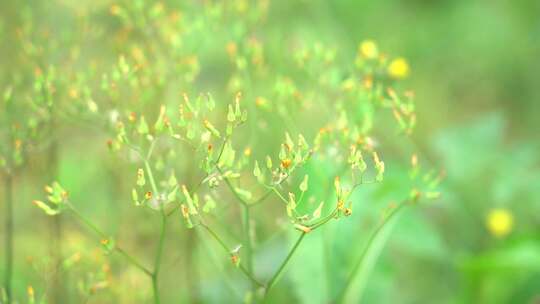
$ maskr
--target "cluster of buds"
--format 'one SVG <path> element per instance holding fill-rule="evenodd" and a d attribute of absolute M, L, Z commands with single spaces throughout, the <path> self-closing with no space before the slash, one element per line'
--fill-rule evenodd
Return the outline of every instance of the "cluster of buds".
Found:
<path fill-rule="evenodd" d="M 389 88 L 386 90 L 391 101 L 390 106 L 391 106 L 393 115 L 403 133 L 410 135 L 416 125 L 416 118 L 415 107 L 413 101 L 413 92 L 407 92 L 404 97 L 405 98 L 400 98 L 396 92 L 393 89 Z"/>
<path fill-rule="evenodd" d="M 180 203 L 180 209 L 182 217 L 184 220 L 187 228 L 194 228 L 193 219 L 200 216 L 201 209 L 203 213 L 208 213 L 212 211 L 217 205 L 215 201 L 210 194 L 204 195 L 202 208 L 200 208 L 200 201 L 199 196 L 195 193 L 190 193 L 186 185 L 182 185 L 181 188 L 184 197 L 184 201 Z"/>
<path fill-rule="evenodd" d="M 415 153 L 411 157 L 411 167 L 409 175 L 411 179 L 414 184 L 410 192 L 410 201 L 413 203 L 417 202 L 420 198 L 425 198 L 430 200 L 437 199 L 442 195 L 437 189 L 439 185 L 445 177 L 445 172 L 443 171 L 438 172 L 435 170 L 430 170 L 426 172 L 423 172 L 419 164 L 418 157 Z"/>
<path fill-rule="evenodd" d="M 350 165 L 352 170 L 357 170 L 362 174 L 366 171 L 367 167 L 367 165 L 363 158 L 362 152 L 358 149 L 356 144 L 354 144 L 350 146 L 350 153 L 348 158 L 348 162 Z"/>
<path fill-rule="evenodd" d="M 47 215 L 51 215 L 51 216 L 59 214 L 68 206 L 68 192 L 57 182 L 53 182 L 50 186 L 48 185 L 43 188 L 47 194 L 47 203 L 39 200 L 34 200 L 33 204 L 44 211 Z"/>
<path fill-rule="evenodd" d="M 385 169 L 385 163 L 382 161 L 380 159 L 377 152 L 374 152 L 372 153 L 376 171 L 377 171 L 376 177 L 376 181 L 378 182 L 382 182 L 383 180 Z"/>
<path fill-rule="evenodd" d="M 227 118 L 228 122 L 226 132 L 227 136 L 231 136 L 233 129 L 246 122 L 247 120 L 247 110 L 242 110 L 240 105 L 241 93 L 237 93 L 235 99 L 234 105 L 230 103 L 228 107 Z"/>
<path fill-rule="evenodd" d="M 162 210 L 169 204 L 177 200 L 178 184 L 175 176 L 173 172 L 168 179 L 162 183 L 165 190 L 161 193 L 155 193 L 151 190 L 144 187 L 147 185 L 145 175 L 147 174 L 144 169 L 140 168 L 137 170 L 136 183 L 136 187 L 132 187 L 132 199 L 135 206 L 146 206 L 156 210 Z"/>
<path fill-rule="evenodd" d="M 290 176 L 295 169 L 303 165 L 311 158 L 313 151 L 309 146 L 303 135 L 299 133 L 297 142 L 295 144 L 290 135 L 286 133 L 285 138 L 285 142 L 281 144 L 280 151 L 278 155 L 279 163 L 275 168 L 271 156 L 266 156 L 266 169 L 270 172 L 271 178 L 271 184 L 274 185 L 280 184 L 283 180 Z M 255 162 L 253 173 L 259 183 L 264 184 L 267 178 L 257 160 Z"/>
<path fill-rule="evenodd" d="M 336 176 L 334 180 L 334 186 L 336 193 L 336 200 L 337 198 L 336 208 L 337 212 L 336 217 L 338 217 L 341 215 L 350 216 L 352 213 L 352 201 L 348 200 L 352 193 L 352 189 L 347 189 L 343 188 L 341 184 L 341 180 L 339 176 Z"/>

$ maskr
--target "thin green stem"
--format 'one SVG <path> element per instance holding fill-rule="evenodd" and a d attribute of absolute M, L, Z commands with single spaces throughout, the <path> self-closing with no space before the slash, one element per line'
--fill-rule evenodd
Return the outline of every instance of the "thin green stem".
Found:
<path fill-rule="evenodd" d="M 109 236 L 102 231 L 94 224 L 75 209 L 72 207 L 68 209 L 75 215 L 75 217 L 87 226 L 91 230 L 102 239 L 108 240 Z M 140 270 L 147 275 L 151 277 L 154 274 L 149 269 L 145 267 L 133 257 L 127 253 L 124 249 L 116 245 L 115 245 L 113 249 L 122 256 L 131 264 Z"/>
<path fill-rule="evenodd" d="M 168 215 L 161 205 L 161 213 L 162 217 L 161 226 L 159 237 L 159 241 L 154 263 L 154 270 L 150 272 L 150 276 L 152 281 L 153 296 L 155 304 L 160 304 L 159 285 L 159 275 L 161 267 L 161 263 L 163 251 L 166 232 L 166 224 Z M 153 195 L 159 195 L 158 189 L 151 166 L 149 160 L 151 157 L 154 150 L 157 139 L 151 142 L 148 152 L 145 158 L 141 157 L 144 163 L 145 169 L 152 189 Z M 140 157 L 142 155 L 139 153 Z"/>
<path fill-rule="evenodd" d="M 236 190 L 228 178 L 224 178 L 226 184 L 235 197 L 242 205 L 247 207 L 250 208 L 263 202 L 275 191 L 275 187 L 271 187 L 271 189 L 270 189 L 259 198 L 257 199 L 252 203 L 250 203 L 241 197 Z M 216 168 L 221 174 L 223 174 L 222 170 L 217 165 Z M 282 199 L 284 199 L 279 193 L 278 194 Z"/>
<path fill-rule="evenodd" d="M 256 200 L 248 206 L 250 207 L 250 208 L 254 206 L 264 202 L 272 193 L 273 192 L 272 190 L 268 190 L 267 192 L 263 194 L 260 198 Z"/>
<path fill-rule="evenodd" d="M 123 249 L 121 247 L 115 246 L 115 248 L 114 249 L 130 263 L 143 272 L 147 275 L 150 276 L 152 275 L 152 272 L 148 269 L 145 267 L 133 257 L 130 255 Z"/>
<path fill-rule="evenodd" d="M 154 270 L 151 277 L 152 278 L 152 282 L 154 298 L 154 303 L 159 304 L 160 302 L 159 292 L 158 285 L 158 279 L 161 267 L 161 261 L 163 252 L 165 235 L 166 235 L 166 224 L 167 216 L 163 213 L 162 218 L 161 227 L 158 246 L 154 264 Z"/>
<path fill-rule="evenodd" d="M 338 210 L 336 207 L 329 215 L 322 219 L 318 222 L 309 226 L 310 230 L 314 230 L 320 227 L 325 224 L 329 221 L 333 219 L 337 215 L 338 211 Z"/>
<path fill-rule="evenodd" d="M 89 228 L 102 239 L 108 239 L 108 236 L 102 231 L 94 224 L 74 208 L 70 206 L 69 210 L 75 215 L 75 217 L 79 220 Z"/>
<path fill-rule="evenodd" d="M 158 140 L 157 138 L 152 141 L 148 150 L 148 152 L 146 156 L 146 160 L 150 159 L 154 150 L 156 143 Z"/>
<path fill-rule="evenodd" d="M 224 178 L 224 180 L 226 184 L 233 194 L 238 201 L 243 205 L 247 207 L 250 204 L 242 198 L 238 193 L 231 183 L 228 178 Z M 218 168 L 220 167 L 217 167 L 219 172 L 222 173 L 221 169 Z"/>
<path fill-rule="evenodd" d="M 245 258 L 247 262 L 247 268 L 250 273 L 253 273 L 253 251 L 251 239 L 251 225 L 250 210 L 247 204 L 242 206 L 243 212 L 243 218 L 244 226 L 243 224 L 244 235 L 245 253 Z M 253 284 L 253 289 L 256 286 Z"/>
<path fill-rule="evenodd" d="M 154 179 L 153 172 L 149 163 L 147 160 L 144 160 L 144 164 L 150 183 L 152 190 L 154 193 L 154 195 L 159 195 L 156 184 Z"/>
<path fill-rule="evenodd" d="M 5 213 L 5 227 L 6 231 L 5 244 L 5 288 L 7 299 L 8 304 L 12 302 L 12 290 L 11 286 L 12 280 L 13 254 L 13 178 L 11 174 L 7 172 L 4 183 L 5 189 L 5 204 L 6 208 Z"/>
<path fill-rule="evenodd" d="M 374 241 L 378 235 L 390 220 L 408 203 L 408 199 L 400 204 L 390 212 L 371 234 L 358 260 L 353 267 L 349 275 L 347 280 L 341 290 L 335 303 L 342 303 L 346 297 L 348 291 L 353 281 L 361 267 L 364 260 L 372 245 Z"/>
<path fill-rule="evenodd" d="M 266 287 L 265 295 L 269 295 L 268 294 L 271 289 L 278 281 L 282 273 L 292 257 L 302 241 L 307 233 L 306 232 L 302 232 L 297 240 L 289 252 L 287 256 L 278 269 L 274 274 L 267 284 Z"/>
<path fill-rule="evenodd" d="M 62 236 L 63 232 L 62 225 L 62 216 L 56 216 L 51 218 L 51 223 L 52 241 L 50 245 L 51 254 L 53 258 L 56 271 L 55 275 L 52 279 L 52 285 L 51 302 L 56 303 L 60 302 L 61 300 L 69 302 L 67 293 L 62 282 L 66 280 L 67 274 L 60 270 L 63 259 L 62 250 Z M 58 148 L 57 127 L 57 112 L 52 105 L 48 107 L 49 117 L 49 136 L 52 140 L 49 144 L 48 151 L 47 167 L 49 180 L 55 180 L 58 166 Z M 43 88 L 44 99 L 49 100 L 49 95 Z"/>
<path fill-rule="evenodd" d="M 288 200 L 284 198 L 280 192 L 274 187 L 271 187 L 271 190 L 286 204 L 288 204 Z"/>
<path fill-rule="evenodd" d="M 229 255 L 231 252 L 231 250 L 217 233 L 207 225 L 206 224 L 201 222 L 200 226 L 204 227 L 209 233 L 220 245 Z M 243 265 L 244 264 L 238 263 L 238 267 L 245 276 L 254 284 L 260 287 L 261 287 L 265 286 L 255 278 Z"/>

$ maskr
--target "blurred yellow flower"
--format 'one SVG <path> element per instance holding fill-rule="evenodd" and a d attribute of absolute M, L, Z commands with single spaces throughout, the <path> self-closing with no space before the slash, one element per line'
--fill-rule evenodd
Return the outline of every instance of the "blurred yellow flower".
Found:
<path fill-rule="evenodd" d="M 375 42 L 371 40 L 365 40 L 364 42 L 363 40 L 359 46 L 359 53 L 364 57 L 368 59 L 375 59 L 378 55 L 378 50 L 377 46 Z"/>
<path fill-rule="evenodd" d="M 391 61 L 388 67 L 388 74 L 393 78 L 398 79 L 402 79 L 406 78 L 409 74 L 409 70 L 410 70 L 408 62 L 403 58 L 400 57 L 395 59 Z"/>
<path fill-rule="evenodd" d="M 491 234 L 497 237 L 503 237 L 507 235 L 511 232 L 513 225 L 513 216 L 508 210 L 504 209 L 492 209 L 489 213 L 487 217 L 487 222 L 486 220 L 487 227 Z"/>

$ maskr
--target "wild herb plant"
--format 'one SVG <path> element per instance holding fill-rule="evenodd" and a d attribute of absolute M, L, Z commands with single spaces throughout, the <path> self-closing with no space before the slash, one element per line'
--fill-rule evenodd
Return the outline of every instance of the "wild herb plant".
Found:
<path fill-rule="evenodd" d="M 367 276 L 376 254 L 372 247 L 381 246 L 379 236 L 389 222 L 406 206 L 415 204 L 421 197 L 436 198 L 440 177 L 432 171 L 422 172 L 415 153 L 394 150 L 394 142 L 407 142 L 416 124 L 414 94 L 402 88 L 402 82 L 410 73 L 407 60 L 384 55 L 373 40 L 362 41 L 352 57 L 342 53 L 335 45 L 294 35 L 277 43 L 271 32 L 261 31 L 268 17 L 268 2 L 192 3 L 184 7 L 144 1 L 125 2 L 94 10 L 82 10 L 78 18 L 81 24 L 96 24 L 80 28 L 81 37 L 71 42 L 67 61 L 40 65 L 52 59 L 36 56 L 36 62 L 25 62 L 34 72 L 32 99 L 46 105 L 38 113 L 45 115 L 52 131 L 60 123 L 69 127 L 73 120 L 88 119 L 93 126 L 109 135 L 104 145 L 127 171 L 119 174 L 121 180 L 130 180 L 131 188 L 119 195 L 127 202 L 159 219 L 160 225 L 155 232 L 155 248 L 150 264 L 81 212 L 79 206 L 88 202 L 71 201 L 69 190 L 56 181 L 45 187 L 47 199 L 32 202 L 50 216 L 69 213 L 95 234 L 105 252 L 117 255 L 148 279 L 153 301 L 160 304 L 165 260 L 170 259 L 171 251 L 165 250 L 167 235 L 199 235 L 189 241 L 190 250 L 210 238 L 222 253 L 215 266 L 222 270 L 226 262 L 246 279 L 246 284 L 230 287 L 247 303 L 271 301 L 275 288 L 305 240 L 337 221 L 347 221 L 358 203 L 357 192 L 385 183 L 385 174 L 393 174 L 386 158 L 410 167 L 410 178 L 402 202 L 389 205 L 369 238 L 358 260 L 352 262 L 344 284 L 328 301 L 352 303 L 361 295 L 350 291 L 359 278 Z M 296 239 L 277 265 L 263 265 L 261 243 L 282 231 L 296 231 Z M 82 296 L 86 298 L 107 285 L 107 270 L 81 281 Z M 42 42 L 29 38 L 29 50 L 45 48 L 52 53 L 59 44 Z M 81 57 L 86 39 L 104 46 L 102 51 Z M 76 255 L 67 257 L 63 263 L 67 265 L 81 258 Z M 184 266 L 183 272 L 191 272 L 197 266 L 195 262 Z M 185 230 L 172 229 L 177 221 L 184 222 Z M 54 100 L 65 104 L 57 109 L 50 106 Z M 110 18 L 109 22 L 92 23 L 103 16 Z M 222 280 L 228 285 L 228 271 L 224 271 Z M 200 295 L 193 291 L 191 300 L 198 301 Z M 207 34 L 216 39 L 199 39 Z M 57 138 L 49 134 L 42 141 Z M 390 124 L 396 132 L 388 132 Z"/>
<path fill-rule="evenodd" d="M 97 106 L 89 94 L 89 88 L 83 83 L 85 75 L 69 68 L 76 63 L 80 55 L 77 48 L 81 41 L 77 40 L 76 31 L 69 29 L 60 37 L 50 34 L 56 30 L 49 23 L 37 23 L 33 10 L 24 6 L 15 16 L 21 24 L 10 37 L 6 34 L 6 39 L 15 54 L 2 75 L 3 101 L 1 115 L 2 142 L 7 143 L 1 147 L 0 164 L 5 180 L 6 204 L 6 273 L 5 284 L 6 302 L 12 301 L 11 288 L 13 256 L 13 245 L 12 236 L 17 229 L 13 223 L 15 215 L 13 193 L 18 193 L 13 181 L 17 174 L 24 170 L 24 165 L 34 158 L 42 159 L 47 175 L 44 180 L 55 179 L 58 165 L 61 126 L 72 123 L 77 120 L 97 119 L 91 116 L 97 111 Z M 52 269 L 60 269 L 64 259 L 62 255 L 61 226 L 60 217 L 55 217 L 51 223 L 53 239 L 51 243 Z M 63 297 L 61 271 L 57 271 L 53 278 L 52 301 L 59 302 Z"/>
<path fill-rule="evenodd" d="M 50 198 L 47 203 L 40 201 L 33 202 L 51 216 L 66 211 L 71 212 L 99 236 L 106 251 L 117 253 L 150 278 L 155 302 L 160 303 L 159 285 L 165 236 L 168 232 L 168 221 L 181 218 L 188 229 L 202 229 L 223 248 L 224 253 L 252 285 L 248 298 L 256 302 L 264 299 L 276 284 L 303 239 L 324 225 L 350 215 L 353 209 L 352 194 L 367 184 L 384 182 L 385 164 L 375 149 L 371 132 L 373 126 L 364 125 L 365 131 L 348 118 L 345 101 L 329 107 L 329 121 L 308 141 L 302 133 L 296 133 L 295 140 L 287 131 L 283 136 L 283 142 L 266 156 L 253 145 L 236 139 L 249 120 L 249 112 L 245 109 L 242 95 L 238 93 L 230 104 L 217 103 L 211 94 L 207 93 L 192 97 L 183 93 L 178 104 L 162 105 L 154 118 L 135 112 L 118 113 L 113 120 L 115 136 L 106 143 L 112 151 L 125 151 L 134 158 L 139 167 L 133 174 L 132 202 L 134 206 L 153 209 L 161 221 L 154 263 L 149 268 L 121 247 L 114 239 L 95 225 L 75 208 L 65 190 L 57 182 L 47 189 Z M 273 213 L 280 210 L 290 223 L 290 229 L 298 230 L 298 239 L 272 275 L 264 280 L 257 276 L 253 255 L 254 226 L 259 225 L 252 218 L 254 206 L 263 205 Z M 410 96 L 400 97 L 394 90 L 382 87 L 384 82 L 373 84 L 369 74 L 367 80 L 354 93 L 361 95 L 373 110 L 379 107 L 391 108 L 401 130 L 406 134 L 411 132 L 415 120 Z M 242 216 L 242 236 L 240 244 L 234 248 L 212 224 L 212 217 L 219 217 L 218 207 L 229 204 L 229 196 L 235 201 Z M 338 176 L 328 176 L 328 183 L 333 185 L 331 190 L 323 192 L 321 197 L 307 197 L 310 175 L 301 171 L 314 157 L 344 167 Z M 366 250 L 385 222 L 406 205 L 416 202 L 424 192 L 419 188 L 412 188 L 404 202 L 391 207 L 369 243 Z M 333 90 L 344 93 L 335 100 L 346 99 L 351 90 L 350 84 L 353 80 L 348 79 Z M 187 184 L 181 178 L 193 170 L 200 170 L 198 182 Z M 359 270 L 362 259 L 351 269 L 351 281 Z M 190 162 L 184 172 L 178 169 L 178 161 L 185 161 Z M 119 65 L 128 75 L 130 68 L 121 57 Z M 345 285 L 338 301 L 346 298 L 349 285 Z M 364 68 L 361 61 L 371 59 L 359 52 L 360 67 Z M 412 156 L 412 169 L 417 170 L 417 158 Z M 295 131 L 303 127 L 298 119 L 294 123 Z M 279 116 L 294 113 L 277 110 Z M 435 185 L 436 181 L 428 177 L 426 181 Z M 435 192 L 426 192 L 426 196 L 437 196 Z M 377 62 L 374 68 L 385 69 Z M 275 106 L 287 106 L 284 102 Z M 412 172 L 413 178 L 419 172 Z"/>

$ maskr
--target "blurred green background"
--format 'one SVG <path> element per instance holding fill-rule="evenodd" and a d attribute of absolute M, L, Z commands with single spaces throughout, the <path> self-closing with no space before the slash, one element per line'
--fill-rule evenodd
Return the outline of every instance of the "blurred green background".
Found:
<path fill-rule="evenodd" d="M 360 40 L 371 39 L 377 41 L 381 49 L 405 57 L 411 65 L 411 74 L 405 85 L 416 92 L 418 123 L 410 145 L 430 166 L 446 170 L 441 199 L 405 212 L 399 220 L 368 279 L 362 303 L 538 303 L 540 298 L 540 93 L 538 82 L 540 43 L 540 1 L 511 1 L 420 0 L 408 1 L 306 1 L 270 1 L 267 22 L 256 29 L 274 41 L 267 51 L 270 56 L 282 57 L 288 37 L 297 35 L 330 44 L 337 48 L 340 56 L 355 55 Z M 49 247 L 51 221 L 28 202 L 42 195 L 42 185 L 50 182 L 52 174 L 71 192 L 71 201 L 80 202 L 80 210 L 98 223 L 144 260 L 151 261 L 152 255 L 146 248 L 155 244 L 155 232 L 159 219 L 133 208 L 129 203 L 129 191 L 135 166 L 121 163 L 108 153 L 104 144 L 107 135 L 81 126 L 75 133 L 70 125 L 59 126 L 60 147 L 57 174 L 48 172 L 47 159 L 37 151 L 29 155 L 28 165 L 16 176 L 14 293 L 19 303 L 26 303 L 26 287 L 31 285 L 40 296 L 51 282 Z M 358 254 L 371 226 L 369 219 L 380 212 L 364 205 L 356 209 L 352 219 L 363 225 L 336 224 L 309 239 L 299 251 L 286 276 L 277 286 L 276 303 L 324 303 L 343 279 L 344 263 Z M 67 290 L 66 303 L 144 303 L 148 298 L 147 279 L 125 265 L 115 256 L 105 256 L 93 237 L 72 218 L 64 217 L 63 248 L 65 257 L 82 251 L 82 260 L 62 277 Z M 215 273 L 210 258 L 226 265 L 209 240 L 197 234 L 186 232 L 179 220 L 166 240 L 166 270 L 162 275 L 162 295 L 164 303 L 203 302 L 240 302 L 243 295 L 235 295 Z M 59 36 L 78 25 L 73 17 L 85 10 L 98 12 L 92 22 L 107 24 L 102 29 L 116 28 L 108 13 L 110 1 L 64 1 L 3 1 L 0 5 L 0 56 L 1 80 L 6 81 L 9 73 L 21 69 L 15 37 L 28 11 L 35 24 L 48 24 Z M 226 41 L 222 28 L 204 35 L 189 37 L 207 48 L 199 61 L 211 63 L 194 90 L 223 87 L 227 77 L 215 72 L 227 68 L 212 50 L 212 41 Z M 256 260 L 265 274 L 281 259 L 287 245 L 279 234 L 261 243 Z M 112 269 L 109 287 L 86 300 L 77 295 L 77 281 L 99 281 L 108 260 Z M 486 227 L 490 212 L 495 209 L 503 210 L 513 218 L 513 224 L 506 235 L 496 236 Z M 87 55 L 109 56 L 114 47 L 100 41 L 81 41 Z M 377 197 L 387 201 L 396 198 L 379 190 L 366 190 L 359 198 Z M 61 64 L 65 53 L 60 43 L 50 55 L 50 62 Z M 196 17 L 200 10 L 167 0 L 166 7 L 177 7 Z M 400 188 L 400 179 L 389 176 L 389 187 Z M 230 272 L 232 285 L 243 280 Z M 321 254 L 331 257 L 322 264 Z"/>

